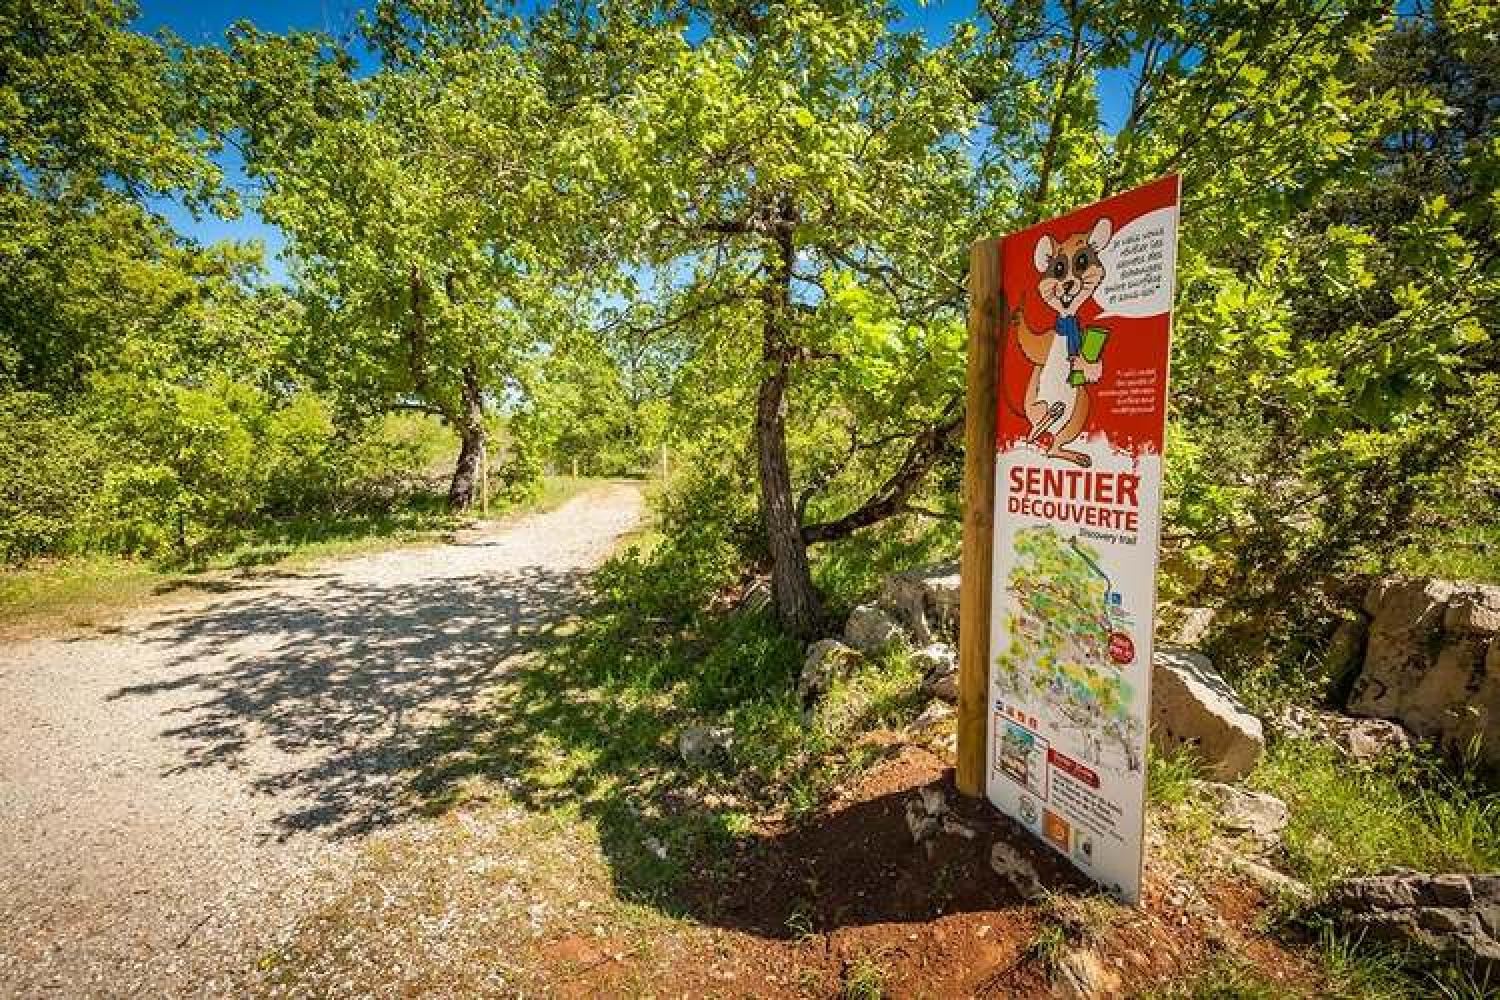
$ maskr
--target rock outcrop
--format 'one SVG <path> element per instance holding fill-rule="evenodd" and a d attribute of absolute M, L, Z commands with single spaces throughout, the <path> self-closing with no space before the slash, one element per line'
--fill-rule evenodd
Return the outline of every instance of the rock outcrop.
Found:
<path fill-rule="evenodd" d="M 920 567 L 888 576 L 883 583 L 878 603 L 895 616 L 911 635 L 915 643 L 922 645 L 932 642 L 936 636 L 956 636 L 959 618 L 960 596 L 960 577 L 958 563 L 945 563 Z"/>
<path fill-rule="evenodd" d="M 1164 648 L 1157 651 L 1153 661 L 1151 739 L 1158 750 L 1167 754 L 1185 747 L 1197 758 L 1207 775 L 1220 781 L 1233 781 L 1251 771 L 1265 748 L 1262 722 L 1248 710 L 1204 655 L 1180 649 Z"/>
<path fill-rule="evenodd" d="M 923 693 L 950 703 L 957 702 L 957 651 L 937 637 L 956 637 L 959 608 L 959 576 L 956 562 L 912 569 L 886 577 L 877 603 L 857 606 L 846 621 L 842 639 L 822 639 L 809 645 L 797 690 L 805 705 L 823 696 L 834 678 L 845 675 L 863 655 L 873 655 L 896 643 L 917 646 L 912 661 L 924 672 Z"/>
<path fill-rule="evenodd" d="M 914 844 L 925 845 L 931 854 L 931 839 L 940 833 L 972 840 L 978 832 L 954 815 L 949 809 L 946 794 L 941 785 L 933 784 L 920 787 L 917 796 L 909 798 L 905 805 L 906 822 Z"/>
<path fill-rule="evenodd" d="M 1361 667 L 1346 704 L 1351 714 L 1399 721 L 1419 738 L 1434 740 L 1451 753 L 1466 753 L 1475 746 L 1481 761 L 1500 769 L 1500 587 L 1432 580 L 1388 580 L 1375 584 L 1366 596 L 1364 610 L 1372 617 Z"/>
<path fill-rule="evenodd" d="M 1041 897 L 1045 891 L 1036 868 L 1023 854 L 1010 844 L 1004 841 L 996 841 L 992 846 L 990 854 L 990 864 L 993 871 L 1012 886 L 1024 900 L 1035 900 Z"/>
<path fill-rule="evenodd" d="M 1500 982 L 1500 874 L 1469 875 L 1404 873 L 1353 879 L 1336 886 L 1328 895 L 1327 906 L 1352 932 L 1378 940 L 1419 944 L 1445 955 L 1470 969 L 1476 982 Z"/>
<path fill-rule="evenodd" d="M 1357 761 L 1368 762 L 1390 753 L 1411 749 L 1413 743 L 1410 734 L 1399 724 L 1386 719 L 1351 719 L 1336 728 L 1335 741 L 1348 756 Z"/>
<path fill-rule="evenodd" d="M 813 643 L 808 648 L 796 691 L 805 705 L 825 695 L 835 679 L 846 676 L 862 658 L 859 652 L 838 639 L 824 639 Z"/>
<path fill-rule="evenodd" d="M 685 762 L 695 766 L 705 764 L 718 754 L 727 754 L 733 746 L 734 729 L 727 727 L 695 726 L 684 730 L 678 737 L 678 747 L 679 753 Z"/>
<path fill-rule="evenodd" d="M 1216 807 L 1218 823 L 1231 832 L 1247 834 L 1259 841 L 1268 844 L 1276 842 L 1288 824 L 1290 816 L 1286 802 L 1268 794 L 1245 789 L 1219 782 L 1200 782 L 1198 786 Z"/>
<path fill-rule="evenodd" d="M 1304 883 L 1252 858 L 1232 854 L 1227 858 L 1230 869 L 1247 878 L 1268 896 L 1285 898 L 1300 904 L 1308 904 L 1316 898 L 1313 890 Z"/>
<path fill-rule="evenodd" d="M 1215 612 L 1213 608 L 1197 607 L 1175 607 L 1165 606 L 1158 609 L 1156 636 L 1159 643 L 1196 649 L 1203 643 L 1212 629 Z"/>
<path fill-rule="evenodd" d="M 767 610 L 772 603 L 773 595 L 769 580 L 759 579 L 751 582 L 745 589 L 736 604 L 736 610 L 742 613 L 757 613 Z"/>
<path fill-rule="evenodd" d="M 1068 947 L 1057 962 L 1051 994 L 1059 1000 L 1104 1000 L 1122 995 L 1120 970 L 1108 965 L 1100 954 L 1086 945 Z"/>
<path fill-rule="evenodd" d="M 924 673 L 921 690 L 925 695 L 953 704 L 958 701 L 958 653 L 953 648 L 941 643 L 933 643 L 915 652 L 912 657 L 913 664 Z"/>
<path fill-rule="evenodd" d="M 844 638 L 846 644 L 863 653 L 875 653 L 896 642 L 906 640 L 907 634 L 898 621 L 883 608 L 871 605 L 861 605 L 852 612 L 846 624 Z"/>
<path fill-rule="evenodd" d="M 922 735 L 928 734 L 936 730 L 947 722 L 956 718 L 956 710 L 951 706 L 943 701 L 935 699 L 929 702 L 922 712 L 908 726 L 909 730 L 915 734 Z"/>
<path fill-rule="evenodd" d="M 1366 763 L 1391 753 L 1410 750 L 1414 743 L 1411 734 L 1399 724 L 1385 719 L 1352 717 L 1335 712 L 1292 705 L 1285 707 L 1273 723 L 1284 736 L 1303 738 L 1312 737 L 1331 741 L 1353 761 Z"/>
<path fill-rule="evenodd" d="M 1361 613 L 1350 619 L 1341 622 L 1335 629 L 1324 652 L 1320 673 L 1323 691 L 1326 697 L 1341 702 L 1345 699 L 1363 664 L 1369 635 L 1369 618 Z"/>

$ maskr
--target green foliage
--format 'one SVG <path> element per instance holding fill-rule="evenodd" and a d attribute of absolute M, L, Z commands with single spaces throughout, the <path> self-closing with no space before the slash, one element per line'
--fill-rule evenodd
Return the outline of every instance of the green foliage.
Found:
<path fill-rule="evenodd" d="M 1490 524 L 1482 515 L 1463 525 L 1457 525 L 1439 537 L 1414 539 L 1393 557 L 1392 565 L 1397 572 L 1409 576 L 1430 576 L 1487 583 L 1500 583 L 1500 525 Z"/>
<path fill-rule="evenodd" d="M 226 380 L 200 390 L 119 378 L 105 383 L 95 397 L 107 436 L 120 443 L 130 442 L 130 460 L 119 463 L 104 473 L 100 503 L 106 513 L 105 544 L 114 551 L 155 553 L 175 548 L 182 554 L 214 545 L 258 492 L 266 465 L 257 454 L 257 430 L 265 411 L 263 402 L 250 388 Z"/>
<path fill-rule="evenodd" d="M 599 680 L 630 682 L 664 689 L 690 679 L 693 683 L 693 707 L 712 711 L 754 695 L 786 692 L 800 658 L 800 644 L 780 635 L 757 615 L 727 620 L 707 610 L 709 595 L 723 587 L 725 564 L 714 559 L 712 553 L 694 551 L 679 545 L 661 545 L 645 557 L 634 546 L 605 564 L 595 579 L 600 594 L 608 603 L 608 631 L 599 636 L 599 655 L 587 658 Z M 662 628 L 676 629 L 690 639 L 676 644 L 662 644 L 657 636 Z"/>
<path fill-rule="evenodd" d="M 1 87 L 0 381 L 53 398 L 59 418 L 95 420 L 125 377 L 161 426 L 108 431 L 131 440 L 138 460 L 97 476 L 107 509 L 122 512 L 111 545 L 212 545 L 250 511 L 283 512 L 349 504 L 368 421 L 395 407 L 437 414 L 464 440 L 467 463 L 501 422 L 500 489 L 529 496 L 545 466 L 597 475 L 639 471 L 665 443 L 700 483 L 672 530 L 716 536 L 711 577 L 767 567 L 771 549 L 755 501 L 784 493 L 809 541 L 829 549 L 817 572 L 837 613 L 856 597 L 867 551 L 846 536 L 914 508 L 955 512 L 968 243 L 1173 169 L 1185 175 L 1167 526 L 1171 597 L 1231 606 L 1223 617 L 1282 644 L 1329 621 L 1325 600 L 1286 601 L 1288 590 L 1402 564 L 1458 525 L 1477 538 L 1452 563 L 1483 576 L 1500 472 L 1492 450 L 1468 446 L 1500 431 L 1494 348 L 1496 257 L 1493 4 L 1453 2 L 1394 19 L 1368 3 L 1328 11 L 1299 3 L 1018 6 L 982 11 L 939 45 L 900 28 L 897 11 L 876 3 L 793 3 L 764 18 L 715 5 L 555 7 L 523 20 L 488 4 L 380 3 L 359 28 L 377 64 L 363 73 L 341 43 L 312 33 L 268 34 L 242 23 L 220 46 L 197 49 L 127 31 L 129 4 L 19 5 L 0 18 L 8 75 Z M 148 193 L 232 211 L 208 152 L 232 137 L 263 192 L 259 209 L 290 236 L 294 289 L 256 287 L 254 248 L 200 248 L 180 241 L 140 201 Z M 1129 74 L 1124 127 L 1103 121 L 1099 86 Z M 751 460 L 779 435 L 790 460 L 785 483 Z M 773 432 L 753 417 L 765 389 L 786 424 Z M 245 461 L 247 442 L 276 456 L 264 469 Z"/>
<path fill-rule="evenodd" d="M 1340 586 L 1397 567 L 1493 577 L 1496 565 L 1484 556 L 1483 539 L 1496 530 L 1494 456 L 1475 444 L 1499 433 L 1495 288 L 1500 279 L 1494 221 L 1495 87 L 1500 71 L 1493 46 L 1475 40 L 1500 22 L 1493 4 L 1441 4 L 1366 35 L 1338 70 L 1346 96 L 1364 108 L 1339 133 L 1358 136 L 1356 168 L 1335 171 L 1296 198 L 1286 213 L 1256 222 L 1251 243 L 1202 254 L 1190 219 L 1185 226 L 1177 348 L 1178 410 L 1170 462 L 1169 565 L 1187 572 L 1176 581 L 1193 602 L 1226 604 L 1226 664 L 1239 671 L 1267 654 L 1289 664 L 1303 661 L 1307 636 L 1318 637 L 1332 620 L 1329 604 L 1348 601 Z M 1474 540 L 1468 549 L 1446 542 L 1459 532 Z M 1235 219 L 1226 230 L 1245 240 L 1245 226 Z"/>
<path fill-rule="evenodd" d="M 624 108 L 626 133 L 641 137 L 610 154 L 640 215 L 626 220 L 637 227 L 637 255 L 649 269 L 628 322 L 671 329 L 683 352 L 673 417 L 696 438 L 742 451 L 752 439 L 750 418 L 759 388 L 772 373 L 787 372 L 786 432 L 800 521 L 829 520 L 861 506 L 898 467 L 911 437 L 949 414 L 962 373 L 961 259 L 974 220 L 964 218 L 968 161 L 953 140 L 972 124 L 973 109 L 959 80 L 959 46 L 926 47 L 893 27 L 894 13 L 878 4 L 826 5 L 796 2 L 771 18 L 745 21 L 709 5 L 700 12 L 709 31 L 700 43 L 688 43 L 683 25 L 669 25 Z M 753 494 L 781 488 L 756 473 Z"/>
<path fill-rule="evenodd" d="M 128 368 L 163 376 L 184 374 L 198 358 L 220 356 L 231 366 L 255 364 L 257 348 L 278 333 L 274 304 L 261 301 L 242 286 L 259 251 L 225 246 L 205 249 L 181 244 L 164 222 L 112 190 L 88 198 L 70 190 L 55 199 L 0 185 L 0 258 L 7 262 L 0 276 L 0 322 L 8 335 L 0 341 L 0 384 L 46 392 L 65 398 L 83 390 L 90 374 Z M 255 314 L 258 321 L 253 329 L 226 329 L 235 318 Z"/>
<path fill-rule="evenodd" d="M 135 191 L 187 191 L 204 201 L 216 195 L 217 170 L 201 155 L 210 148 L 197 129 L 189 94 L 181 88 L 173 53 L 162 44 L 124 29 L 138 11 L 133 0 L 78 0 L 56 3 L 16 0 L 0 11 L 0 61 L 7 69 L 0 91 L 0 189 L 24 184 L 52 192 L 68 187 L 86 186 L 96 193 L 109 180 Z"/>
<path fill-rule="evenodd" d="M 465 441 L 449 501 L 467 507 L 466 470 L 483 446 L 487 413 L 500 395 L 534 387 L 546 344 L 566 328 L 568 276 L 587 264 L 589 205 L 570 169 L 579 135 L 592 131 L 591 102 L 553 101 L 533 50 L 520 43 L 515 22 L 484 5 L 450 9 L 443 5 L 384 4 L 366 24 L 364 41 L 379 55 L 380 67 L 370 75 L 356 75 L 354 61 L 330 39 L 304 34 L 271 37 L 243 24 L 232 32 L 227 52 L 200 52 L 192 74 L 224 131 L 240 130 L 248 142 L 247 170 L 266 185 L 260 211 L 287 233 L 297 261 L 298 291 L 310 310 L 299 352 L 325 374 L 324 382 L 346 408 L 367 414 L 394 405 L 416 405 L 443 417 Z M 528 441 L 507 474 L 512 492 L 525 493 L 536 479 L 543 442 Z"/>
<path fill-rule="evenodd" d="M 77 421 L 57 413 L 45 396 L 33 393 L 0 393 L 0 453 L 8 457 L 0 466 L 0 562 L 13 563 L 66 549 L 76 532 L 90 492 L 88 488 L 104 456 L 98 441 Z"/>
<path fill-rule="evenodd" d="M 1193 802 L 1195 798 L 1195 782 L 1201 779 L 1198 762 L 1192 754 L 1181 748 L 1175 752 L 1164 756 L 1153 747 L 1148 747 L 1148 774 L 1147 797 L 1148 801 L 1167 810 L 1175 809 Z"/>
<path fill-rule="evenodd" d="M 527 403 L 512 421 L 518 439 L 529 450 L 546 456 L 558 471 L 576 469 L 580 475 L 607 476 L 637 475 L 656 466 L 658 447 L 666 442 L 666 403 L 651 388 L 630 375 L 642 366 L 636 355 L 614 356 L 605 344 L 591 337 L 576 336 L 564 338 L 539 365 L 530 385 Z"/>
<path fill-rule="evenodd" d="M 880 527 L 860 533 L 819 553 L 812 570 L 821 592 L 826 595 L 826 609 L 835 620 L 843 620 L 855 606 L 868 600 L 887 575 L 918 565 L 941 562 L 951 558 L 958 551 L 960 530 L 959 522 L 947 520 L 936 521 L 923 517 L 911 515 L 884 522 Z M 957 644 L 956 622 L 947 623 L 954 632 L 943 637 Z"/>
<path fill-rule="evenodd" d="M 1338 1000 L 1424 1000 L 1431 997 L 1474 1000 L 1490 995 L 1485 986 L 1454 965 L 1435 962 L 1430 955 L 1349 935 L 1323 922 L 1296 932 L 1306 944 L 1311 976 L 1317 980 L 1302 987 L 1312 995 Z M 1181 984 L 1145 994 L 1151 1000 L 1276 1000 L 1289 995 L 1285 975 L 1270 975 L 1264 967 L 1243 956 L 1219 954 Z"/>
<path fill-rule="evenodd" d="M 1147 800 L 1152 818 L 1168 835 L 1163 842 L 1162 851 L 1171 861 L 1189 872 L 1201 870 L 1205 863 L 1205 846 L 1213 843 L 1216 832 L 1215 809 L 1205 800 L 1198 783 L 1202 778 L 1198 762 L 1185 747 L 1167 755 L 1159 754 L 1153 746 L 1147 746 Z"/>
<path fill-rule="evenodd" d="M 391 512 L 430 490 L 427 469 L 453 452 L 453 437 L 423 418 L 391 417 L 354 428 L 339 427 L 327 402 L 304 392 L 282 402 L 247 383 L 221 378 L 202 389 L 115 375 L 96 382 L 83 411 L 66 416 L 38 394 L 0 393 L 0 437 L 12 459 L 3 470 L 4 556 L 12 564 L 39 556 L 96 551 L 185 559 L 227 549 L 273 520 L 324 514 Z"/>
<path fill-rule="evenodd" d="M 124 29 L 136 10 L 132 3 L 101 0 L 81 4 L 11 3 L 0 14 L 0 63 L 7 68 L 0 86 L 0 305 L 0 387 L 55 393 L 77 392 L 88 373 L 123 363 L 159 367 L 188 339 L 198 307 L 247 264 L 246 254 L 230 247 L 208 250 L 182 244 L 139 200 L 146 194 L 183 197 L 196 206 L 233 210 L 233 198 L 218 188 L 219 169 L 204 156 L 212 147 L 197 126 L 170 47 Z"/>

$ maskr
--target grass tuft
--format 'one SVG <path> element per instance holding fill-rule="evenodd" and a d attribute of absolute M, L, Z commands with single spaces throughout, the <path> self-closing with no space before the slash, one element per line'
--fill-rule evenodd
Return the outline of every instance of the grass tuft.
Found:
<path fill-rule="evenodd" d="M 1068 944 L 1067 930 L 1061 924 L 1051 921 L 1044 921 L 1025 947 L 1024 955 L 1026 960 L 1038 964 L 1051 975 L 1059 969 Z"/>
<path fill-rule="evenodd" d="M 1286 986 L 1268 978 L 1249 961 L 1238 956 L 1222 955 L 1212 960 L 1196 974 L 1186 981 L 1164 990 L 1146 993 L 1147 1000 L 1282 1000 L 1288 995 Z"/>
<path fill-rule="evenodd" d="M 1276 740 L 1246 783 L 1287 801 L 1292 814 L 1285 838 L 1286 857 L 1293 872 L 1317 888 L 1340 878 L 1376 873 L 1396 865 L 1430 871 L 1491 871 L 1500 868 L 1500 796 L 1472 777 L 1454 776 L 1443 766 L 1416 753 L 1369 766 L 1355 766 L 1329 743 L 1304 739 Z"/>
<path fill-rule="evenodd" d="M 878 1000 L 885 995 L 886 979 L 886 971 L 870 956 L 864 954 L 848 965 L 844 973 L 841 994 L 846 1000 Z"/>

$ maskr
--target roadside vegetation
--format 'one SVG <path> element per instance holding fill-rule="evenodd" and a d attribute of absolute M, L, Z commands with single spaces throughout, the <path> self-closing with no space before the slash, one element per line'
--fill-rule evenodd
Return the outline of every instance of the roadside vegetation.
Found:
<path fill-rule="evenodd" d="M 420 486 L 389 510 L 363 513 L 300 515 L 261 522 L 234 533 L 237 540 L 221 549 L 207 549 L 183 558 L 171 549 L 154 557 L 92 552 L 35 559 L 0 572 L 0 631 L 35 632 L 45 628 L 103 624 L 123 609 L 191 592 L 213 592 L 233 587 L 236 580 L 305 570 L 323 561 L 408 546 L 437 544 L 452 538 L 454 530 L 475 523 L 472 517 L 451 515 L 440 491 Z M 488 514 L 491 519 L 553 509 L 602 480 L 585 477 L 544 476 L 530 499 L 519 499 L 503 494 L 497 481 Z"/>
<path fill-rule="evenodd" d="M 1430 748 L 1393 754 L 1364 766 L 1353 765 L 1334 746 L 1311 739 L 1276 740 L 1247 784 L 1271 793 L 1289 803 L 1292 819 L 1284 841 L 1289 870 L 1318 888 L 1340 877 L 1374 874 L 1399 866 L 1421 871 L 1500 872 L 1500 792 L 1486 783 L 1484 774 L 1441 759 Z"/>

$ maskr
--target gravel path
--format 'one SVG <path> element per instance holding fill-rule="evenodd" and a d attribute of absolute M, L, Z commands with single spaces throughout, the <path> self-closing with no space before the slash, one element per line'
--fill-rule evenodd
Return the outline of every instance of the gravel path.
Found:
<path fill-rule="evenodd" d="M 86 637 L 36 640 L 0 647 L 0 996 L 228 995 L 242 991 L 255 964 L 371 831 L 403 821 L 403 783 L 433 729 L 477 698 L 536 635 L 575 605 L 585 576 L 641 517 L 641 492 L 630 485 L 606 485 L 554 510 L 470 533 L 453 544 L 352 559 L 288 578 L 251 581 L 207 600 L 144 612 Z"/>

